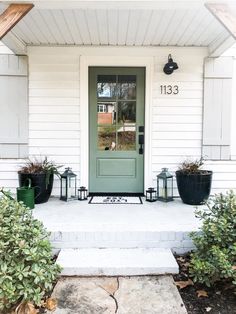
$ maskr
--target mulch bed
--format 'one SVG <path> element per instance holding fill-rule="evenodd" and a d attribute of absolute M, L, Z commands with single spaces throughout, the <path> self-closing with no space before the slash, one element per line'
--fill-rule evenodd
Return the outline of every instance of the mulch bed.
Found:
<path fill-rule="evenodd" d="M 182 256 L 175 256 L 180 268 L 180 274 L 173 276 L 176 283 L 187 310 L 188 314 L 201 314 L 205 313 L 216 314 L 236 314 L 236 287 L 226 280 L 219 282 L 210 288 L 202 284 L 196 284 L 198 283 L 191 284 L 191 280 L 189 285 L 183 288 L 179 288 L 178 281 L 181 287 L 181 281 L 189 281 L 189 270 L 190 254 Z M 197 295 L 200 294 L 200 296 Z"/>

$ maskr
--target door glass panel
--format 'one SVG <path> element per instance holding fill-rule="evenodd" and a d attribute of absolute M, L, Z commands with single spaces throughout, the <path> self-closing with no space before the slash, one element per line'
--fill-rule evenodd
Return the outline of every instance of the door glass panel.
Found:
<path fill-rule="evenodd" d="M 131 123 L 131 124 L 136 123 L 136 102 L 134 101 L 130 102 L 118 102 L 118 124 L 127 124 L 127 125 Z"/>
<path fill-rule="evenodd" d="M 116 90 L 116 76 L 114 75 L 98 75 L 97 80 L 97 92 L 98 98 L 115 98 Z"/>
<path fill-rule="evenodd" d="M 121 99 L 136 99 L 136 76 L 134 75 L 119 75 L 118 78 L 118 98 Z"/>
<path fill-rule="evenodd" d="M 98 128 L 98 149 L 101 150 L 116 150 L 116 127 L 113 127 L 101 126 L 99 127 Z"/>
<path fill-rule="evenodd" d="M 118 134 L 118 141 L 117 150 L 122 151 L 131 151 L 136 149 L 136 133 L 135 126 L 131 126 L 127 127 L 122 127 L 118 128 L 117 132 Z"/>
<path fill-rule="evenodd" d="M 132 75 L 121 75 L 117 76 L 113 75 L 98 75 L 97 96 L 98 94 L 97 111 L 97 131 L 98 137 L 97 146 L 98 150 L 121 151 L 127 151 L 136 150 L 136 101 L 134 100 L 136 96 L 136 76 Z M 110 102 L 107 98 L 111 98 Z"/>
<path fill-rule="evenodd" d="M 117 132 L 118 134 L 118 150 L 123 150 L 121 151 L 130 150 L 135 150 L 136 148 L 136 102 L 134 101 L 129 101 L 124 102 L 118 102 Z"/>
<path fill-rule="evenodd" d="M 100 125 L 108 125 L 112 126 L 112 125 L 116 124 L 116 103 L 114 102 L 98 102 L 97 109 L 97 124 Z"/>

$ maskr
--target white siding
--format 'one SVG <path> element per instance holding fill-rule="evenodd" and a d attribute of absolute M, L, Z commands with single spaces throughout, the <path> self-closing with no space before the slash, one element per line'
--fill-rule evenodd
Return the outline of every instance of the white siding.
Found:
<path fill-rule="evenodd" d="M 179 163 L 188 157 L 201 157 L 202 141 L 203 77 L 203 62 L 207 52 L 204 48 L 110 48 L 90 48 L 86 47 L 78 48 L 43 48 L 31 47 L 29 51 L 29 147 L 30 155 L 47 155 L 58 163 L 71 166 L 80 178 L 80 174 L 80 145 L 80 105 L 80 85 L 79 81 L 80 73 L 79 67 L 80 55 L 97 55 L 104 56 L 109 55 L 124 56 L 152 56 L 154 61 L 152 95 L 151 121 L 152 137 L 152 177 L 154 187 L 156 182 L 156 176 L 160 171 L 162 167 L 168 167 L 173 173 L 177 168 Z M 214 171 L 213 193 L 231 188 L 236 189 L 236 161 L 208 162 L 206 167 Z M 9 160 L 0 160 L 0 186 L 15 188 L 17 184 L 17 176 L 16 172 L 17 166 L 21 161 Z M 172 75 L 168 76 L 163 73 L 162 69 L 170 52 L 180 68 Z M 160 84 L 165 85 L 171 84 L 178 85 L 180 91 L 178 95 L 160 95 Z M 56 180 L 53 194 L 58 194 L 59 181 Z"/>

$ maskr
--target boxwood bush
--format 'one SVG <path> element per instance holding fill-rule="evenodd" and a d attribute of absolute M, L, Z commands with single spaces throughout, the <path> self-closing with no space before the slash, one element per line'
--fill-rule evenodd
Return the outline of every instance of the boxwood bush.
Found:
<path fill-rule="evenodd" d="M 53 284 L 60 272 L 60 268 L 52 259 L 52 253 L 50 244 L 48 238 L 49 234 L 43 226 L 41 222 L 33 218 L 31 210 L 12 198 L 9 193 L 5 193 L 0 199 L 0 312 L 3 312 L 15 305 L 21 302 L 32 302 L 39 306 L 42 298 L 53 288 Z"/>
<path fill-rule="evenodd" d="M 206 284 L 207 286 L 211 286 L 217 281 L 223 279 L 227 279 L 236 285 L 236 195 L 231 191 L 227 193 L 215 195 L 207 204 L 209 210 L 203 210 L 197 211 L 197 215 L 202 221 L 202 226 L 200 232 L 194 232 L 190 234 L 196 247 L 196 251 L 192 253 L 190 269 L 190 273 L 193 277 L 194 281 Z"/>

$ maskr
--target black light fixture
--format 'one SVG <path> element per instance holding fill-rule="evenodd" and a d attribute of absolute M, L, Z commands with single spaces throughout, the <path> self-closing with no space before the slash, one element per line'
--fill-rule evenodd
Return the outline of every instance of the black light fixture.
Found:
<path fill-rule="evenodd" d="M 172 74 L 174 70 L 177 70 L 178 68 L 178 67 L 177 63 L 173 61 L 171 54 L 169 54 L 168 57 L 168 61 L 165 65 L 163 69 L 163 72 L 168 75 Z"/>

